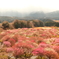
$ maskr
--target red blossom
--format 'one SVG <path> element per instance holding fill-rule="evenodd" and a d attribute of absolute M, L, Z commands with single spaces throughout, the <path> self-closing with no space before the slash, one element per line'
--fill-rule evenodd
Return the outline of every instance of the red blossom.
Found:
<path fill-rule="evenodd" d="M 34 49 L 32 53 L 34 55 L 44 55 L 44 48 L 40 47 L 35 49 Z"/>

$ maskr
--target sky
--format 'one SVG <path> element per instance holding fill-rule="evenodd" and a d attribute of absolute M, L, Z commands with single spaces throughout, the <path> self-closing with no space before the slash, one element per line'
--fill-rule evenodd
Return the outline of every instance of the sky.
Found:
<path fill-rule="evenodd" d="M 59 0 L 0 0 L 0 10 L 1 12 L 8 11 L 17 11 L 23 13 L 33 12 L 40 11 L 46 12 L 50 12 L 54 11 L 59 10 Z"/>

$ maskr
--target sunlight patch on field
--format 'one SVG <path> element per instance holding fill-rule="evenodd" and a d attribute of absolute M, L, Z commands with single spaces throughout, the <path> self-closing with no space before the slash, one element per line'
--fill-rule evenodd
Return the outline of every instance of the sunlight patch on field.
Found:
<path fill-rule="evenodd" d="M 35 29 L 52 29 L 54 27 L 35 27 Z"/>

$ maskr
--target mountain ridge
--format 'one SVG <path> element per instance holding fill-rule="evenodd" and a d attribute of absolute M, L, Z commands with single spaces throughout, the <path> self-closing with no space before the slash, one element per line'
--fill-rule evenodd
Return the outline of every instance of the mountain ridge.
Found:
<path fill-rule="evenodd" d="M 59 11 L 49 12 L 50 13 L 38 12 L 31 12 L 30 14 L 26 13 L 28 14 L 24 13 L 26 14 L 22 14 L 18 12 L 14 12 L 10 11 L 12 12 L 0 12 L 0 23 L 2 19 L 3 21 L 6 20 L 7 21 L 8 19 L 11 23 L 11 21 L 17 19 L 22 20 L 26 20 L 39 19 L 39 20 L 42 19 L 46 19 L 59 20 Z"/>

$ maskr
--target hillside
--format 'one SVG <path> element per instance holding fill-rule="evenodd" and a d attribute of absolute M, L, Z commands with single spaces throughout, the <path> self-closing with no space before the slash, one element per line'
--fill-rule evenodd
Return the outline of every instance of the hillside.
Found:
<path fill-rule="evenodd" d="M 13 21 L 17 19 L 20 20 L 33 20 L 37 19 L 43 21 L 43 22 L 48 21 L 53 21 L 53 19 L 45 18 L 40 18 L 28 17 L 14 17 L 4 16 L 0 16 L 0 23 L 4 21 L 12 22 Z"/>
<path fill-rule="evenodd" d="M 46 19 L 59 20 L 59 11 L 50 12 L 50 13 L 39 12 L 35 12 L 27 13 L 28 14 L 24 13 L 23 14 L 19 12 L 15 12 L 9 11 L 11 12 L 0 12 L 0 23 L 2 19 L 2 21 L 7 20 L 8 21 L 9 19 L 10 22 L 16 19 L 23 20 L 27 20 L 40 19 L 41 20 L 42 19 Z"/>

